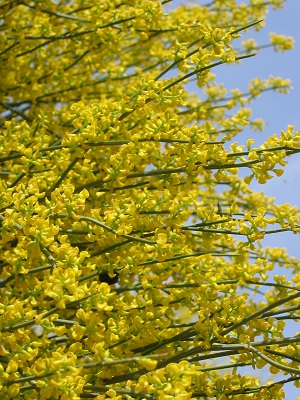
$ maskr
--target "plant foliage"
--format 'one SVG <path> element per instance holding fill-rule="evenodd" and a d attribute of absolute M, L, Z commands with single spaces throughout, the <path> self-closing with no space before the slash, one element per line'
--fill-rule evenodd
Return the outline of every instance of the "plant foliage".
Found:
<path fill-rule="evenodd" d="M 251 138 L 244 147 L 230 141 L 249 124 L 254 129 L 263 129 L 262 121 L 251 119 L 250 102 L 266 90 L 289 91 L 289 81 L 276 77 L 252 79 L 246 94 L 236 89 L 229 92 L 216 82 L 214 72 L 224 64 L 245 62 L 260 49 L 253 40 L 245 41 L 239 51 L 233 47 L 237 38 L 249 29 L 262 29 L 268 7 L 280 8 L 284 1 L 251 1 L 247 6 L 228 0 L 169 8 L 169 1 L 147 0 L 59 0 L 2 0 L 1 5 L 1 49 L 0 220 L 1 224 L 0 295 L 0 373 L 1 399 L 180 399 L 283 399 L 283 384 L 290 381 L 299 384 L 300 338 L 286 336 L 284 329 L 286 319 L 295 324 L 299 314 L 300 280 L 298 261 L 287 255 L 284 249 L 264 247 L 260 241 L 268 234 L 285 231 L 299 233 L 299 210 L 287 204 L 279 206 L 262 193 L 254 193 L 249 187 L 252 178 L 262 184 L 273 177 L 281 175 L 288 156 L 300 152 L 300 133 L 291 127 L 257 147 Z M 292 39 L 272 33 L 270 45 L 281 52 L 292 47 Z M 279 379 L 263 383 L 250 369 L 266 368 Z M 283 272 L 270 279 L 270 270 L 289 267 L 295 277 L 289 282 Z M 198 94 L 189 93 L 186 84 L 189 80 L 197 83 Z M 244 178 L 238 174 L 240 169 L 249 171 Z"/>

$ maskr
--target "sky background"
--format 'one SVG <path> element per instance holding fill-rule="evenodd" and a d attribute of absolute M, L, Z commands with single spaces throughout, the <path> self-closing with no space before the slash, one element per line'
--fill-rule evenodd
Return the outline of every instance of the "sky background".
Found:
<path fill-rule="evenodd" d="M 217 74 L 216 82 L 223 82 L 228 89 L 237 88 L 246 91 L 249 81 L 255 77 L 267 78 L 271 75 L 290 79 L 293 89 L 287 95 L 272 91 L 264 93 L 251 104 L 252 118 L 263 118 L 267 124 L 262 132 L 255 132 L 246 127 L 244 131 L 233 140 L 243 144 L 249 137 L 254 138 L 258 146 L 274 134 L 280 135 L 282 130 L 286 131 L 289 125 L 294 125 L 296 130 L 300 130 L 300 30 L 299 26 L 300 8 L 300 0 L 286 0 L 285 7 L 276 11 L 270 10 L 267 16 L 265 28 L 258 32 L 251 28 L 240 40 L 254 38 L 258 45 L 269 43 L 269 31 L 294 37 L 294 49 L 282 53 L 276 52 L 271 48 L 263 49 L 254 57 L 243 60 L 240 65 L 226 65 L 212 71 Z M 286 159 L 288 165 L 284 167 L 285 171 L 281 177 L 275 177 L 262 186 L 253 180 L 250 187 L 255 191 L 262 191 L 269 196 L 274 197 L 277 204 L 289 203 L 291 206 L 296 205 L 300 210 L 300 154 L 296 154 Z M 286 247 L 291 255 L 300 258 L 300 237 L 289 232 L 271 235 L 267 235 L 263 243 L 267 245 L 279 247 Z M 200 4 L 205 2 L 196 2 Z"/>
<path fill-rule="evenodd" d="M 253 118 L 262 118 L 267 122 L 263 132 L 253 132 L 250 128 L 246 128 L 242 134 L 233 140 L 244 144 L 249 137 L 254 138 L 258 146 L 273 134 L 279 135 L 282 130 L 286 131 L 288 125 L 294 125 L 296 130 L 300 130 L 300 4 L 300 0 L 286 0 L 284 8 L 274 11 L 270 9 L 264 29 L 258 32 L 251 28 L 240 40 L 254 38 L 259 46 L 269 43 L 269 32 L 290 36 L 294 38 L 294 49 L 283 53 L 276 52 L 271 48 L 263 49 L 254 57 L 243 60 L 240 65 L 227 65 L 215 68 L 212 72 L 216 74 L 216 82 L 225 84 L 226 89 L 238 88 L 246 92 L 249 81 L 255 77 L 267 78 L 271 75 L 290 79 L 293 90 L 288 94 L 280 94 L 272 91 L 264 93 L 251 104 Z M 288 163 L 282 176 L 274 178 L 263 185 L 254 182 L 250 185 L 254 191 L 262 191 L 266 194 L 275 198 L 277 204 L 289 203 L 291 205 L 296 205 L 300 210 L 300 154 L 296 154 L 287 159 Z M 300 259 L 300 236 L 288 232 L 266 236 L 263 243 L 270 246 L 287 248 L 289 254 Z M 286 399 L 295 399 L 299 396 L 300 391 L 291 383 L 285 385 Z M 181 0 L 172 0 L 171 9 L 181 4 L 207 4 L 208 0 L 185 1 Z M 293 327 L 287 324 L 286 335 L 295 335 L 295 323 Z M 270 380 L 270 375 L 263 371 L 257 371 L 253 373 L 262 375 L 264 380 Z M 278 270 L 274 273 L 281 274 L 286 273 Z M 196 84 L 192 90 L 197 92 Z M 300 322 L 299 327 L 296 331 L 300 332 Z M 274 382 L 279 379 L 273 378 Z"/>
<path fill-rule="evenodd" d="M 288 125 L 294 125 L 296 130 L 300 130 L 300 31 L 299 27 L 300 5 L 300 0 L 286 0 L 285 8 L 274 11 L 270 10 L 266 22 L 265 28 L 257 33 L 251 28 L 247 34 L 242 36 L 242 40 L 253 37 L 259 45 L 269 43 L 269 31 L 294 37 L 294 49 L 283 53 L 274 52 L 272 48 L 263 49 L 255 57 L 244 60 L 240 65 L 226 66 L 215 70 L 218 82 L 223 82 L 228 89 L 235 88 L 246 89 L 249 81 L 254 77 L 266 78 L 270 75 L 291 79 L 293 89 L 288 95 L 276 93 L 272 91 L 264 93 L 257 100 L 252 103 L 253 117 L 265 119 L 266 125 L 263 132 L 255 132 L 246 128 L 240 138 L 241 142 L 253 137 L 259 144 L 275 133 L 279 135 L 282 130 L 286 130 Z M 288 164 L 285 168 L 285 172 L 280 178 L 276 177 L 262 185 L 254 181 L 251 186 L 254 191 L 261 191 L 275 198 L 278 204 L 288 203 L 300 207 L 300 155 L 296 154 L 288 159 Z M 289 254 L 300 259 L 300 236 L 288 232 L 272 235 L 267 235 L 264 241 L 265 245 L 287 248 Z M 299 394 L 299 390 L 292 383 L 285 385 L 286 399 L 296 399 Z M 295 324 L 287 324 L 286 334 L 292 336 L 295 332 Z M 261 371 L 265 380 L 271 379 L 267 371 Z M 284 271 L 273 271 L 279 274 Z M 296 331 L 300 331 L 300 322 L 299 327 Z"/>

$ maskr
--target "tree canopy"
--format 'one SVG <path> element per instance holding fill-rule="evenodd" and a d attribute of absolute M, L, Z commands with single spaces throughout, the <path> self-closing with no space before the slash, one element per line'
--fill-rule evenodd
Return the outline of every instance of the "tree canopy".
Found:
<path fill-rule="evenodd" d="M 224 64 L 244 63 L 261 49 L 253 40 L 244 41 L 236 50 L 237 39 L 250 29 L 260 30 L 264 25 L 267 9 L 283 7 L 283 0 L 252 0 L 245 4 L 230 0 L 215 0 L 205 4 L 191 4 L 170 9 L 168 0 L 58 0 L 5 0 L 0 3 L 1 16 L 0 155 L 0 249 L 0 386 L 2 399 L 164 399 L 284 399 L 284 383 L 300 384 L 300 336 L 288 337 L 285 330 L 286 321 L 295 326 L 299 315 L 300 280 L 299 261 L 280 248 L 264 247 L 261 241 L 267 235 L 288 231 L 299 234 L 300 220 L 299 209 L 288 204 L 276 205 L 273 199 L 250 190 L 249 183 L 255 179 L 261 184 L 283 173 L 288 157 L 300 151 L 300 133 L 291 125 L 259 146 L 250 138 L 245 146 L 238 143 L 238 134 L 247 126 L 262 131 L 263 121 L 251 118 L 250 103 L 265 91 L 272 90 L 287 93 L 290 87 L 289 80 L 271 76 L 265 80 L 254 77 L 245 93 L 237 89 L 229 91 L 216 82 L 214 71 Z M 293 39 L 272 33 L 269 45 L 280 52 L 293 48 Z M 273 381 L 261 381 L 257 373 L 260 368 L 275 375 Z M 185 84 L 192 81 L 198 86 L 198 93 L 190 93 Z M 292 271 L 293 280 L 286 279 L 286 267 Z"/>

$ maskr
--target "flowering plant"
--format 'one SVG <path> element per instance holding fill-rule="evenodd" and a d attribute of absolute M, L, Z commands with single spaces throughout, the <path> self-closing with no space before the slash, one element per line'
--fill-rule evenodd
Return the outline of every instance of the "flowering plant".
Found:
<path fill-rule="evenodd" d="M 289 91 L 289 81 L 276 77 L 252 79 L 247 94 L 235 89 L 228 94 L 225 88 L 215 82 L 214 68 L 254 56 L 259 47 L 253 40 L 244 42 L 240 52 L 233 47 L 234 40 L 249 29 L 262 29 L 268 6 L 281 7 L 283 1 L 251 1 L 248 6 L 217 0 L 205 5 L 189 5 L 169 11 L 167 1 L 76 0 L 72 1 L 12 1 L 2 3 L 1 69 L 0 200 L 1 241 L 0 266 L 0 386 L 2 399 L 148 399 L 235 398 L 283 399 L 283 384 L 292 381 L 299 385 L 300 337 L 287 337 L 284 331 L 285 319 L 298 320 L 300 289 L 299 261 L 287 255 L 283 249 L 263 247 L 261 241 L 267 234 L 285 231 L 299 233 L 300 219 L 298 210 L 288 205 L 277 206 L 272 199 L 248 188 L 254 178 L 261 184 L 281 174 L 289 156 L 300 151 L 300 134 L 292 126 L 258 146 L 250 138 L 245 147 L 234 143 L 227 149 L 225 145 L 248 125 L 262 130 L 262 121 L 252 119 L 248 104 L 266 90 Z M 247 368 L 269 368 L 271 373 L 287 375 L 284 380 L 262 384 Z M 283 51 L 292 47 L 292 39 L 271 33 L 270 40 L 275 50 Z M 268 272 L 279 266 L 290 268 L 294 275 L 292 283 L 282 274 L 271 279 Z M 189 93 L 185 85 L 191 79 L 195 79 L 202 97 Z M 238 174 L 240 168 L 248 168 L 249 174 L 242 179 Z"/>

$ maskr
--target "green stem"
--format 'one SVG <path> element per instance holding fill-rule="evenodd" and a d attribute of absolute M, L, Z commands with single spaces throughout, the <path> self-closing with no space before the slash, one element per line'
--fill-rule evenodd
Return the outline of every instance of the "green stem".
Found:
<path fill-rule="evenodd" d="M 273 360 L 264 354 L 260 351 L 251 346 L 249 346 L 249 349 L 251 351 L 256 354 L 262 359 L 271 365 L 281 370 L 288 372 L 292 374 L 300 375 L 300 369 L 287 366 L 283 364 L 277 362 Z M 246 345 L 245 346 L 246 349 L 248 346 Z"/>
<path fill-rule="evenodd" d="M 49 190 L 47 193 L 48 197 L 51 192 L 52 192 L 57 188 L 67 175 L 72 169 L 78 161 L 80 159 L 77 157 L 75 157 L 71 162 L 64 172 L 63 172 L 59 178 L 55 183 Z"/>
<path fill-rule="evenodd" d="M 167 258 L 163 260 L 154 259 L 140 263 L 139 266 L 145 265 L 149 265 L 154 264 L 168 262 L 191 257 L 196 257 L 201 256 L 205 254 L 209 254 L 212 252 L 208 250 L 203 250 L 203 251 L 190 254 L 186 254 L 180 255 L 180 254 L 170 258 Z"/>
<path fill-rule="evenodd" d="M 177 79 L 164 87 L 162 90 L 165 91 L 169 89 L 179 83 L 183 81 L 196 74 L 203 72 L 208 69 L 210 69 L 223 64 L 226 64 L 226 61 L 222 61 L 224 60 L 221 61 L 196 69 L 185 75 L 184 76 Z M 239 56 L 241 57 L 236 57 L 235 61 L 239 61 L 239 60 L 252 57 L 256 55 L 257 54 L 248 54 L 250 55 Z"/>
<path fill-rule="evenodd" d="M 156 244 L 156 241 L 153 241 L 129 235 L 118 235 L 116 231 L 112 228 L 106 225 L 100 221 L 94 218 L 86 216 L 78 215 L 77 214 L 78 220 L 80 220 L 90 222 L 95 224 L 96 225 L 101 227 L 111 233 L 116 235 L 116 236 L 125 238 L 134 241 L 147 244 Z M 61 213 L 58 214 L 52 214 L 48 216 L 51 218 L 67 218 L 70 216 L 67 214 Z"/>
<path fill-rule="evenodd" d="M 132 362 L 136 362 L 146 357 L 143 356 L 136 356 L 138 357 L 133 357 L 121 359 L 106 361 L 95 362 L 80 364 L 75 365 L 78 367 L 88 368 L 92 368 L 102 366 L 107 366 L 120 364 Z M 148 355 L 147 358 L 159 358 L 168 355 L 165 353 L 161 354 L 156 354 Z"/>
<path fill-rule="evenodd" d="M 0 330 L 1 333 L 5 332 L 9 332 L 29 326 L 35 325 L 36 323 L 36 319 L 30 319 L 32 320 L 25 321 L 22 323 L 6 327 Z M 70 302 L 66 303 L 66 307 L 64 308 L 72 307 L 93 296 L 97 294 L 98 293 L 94 293 L 86 296 L 80 299 Z M 61 310 L 57 307 L 53 307 L 53 308 L 46 312 L 41 314 L 41 320 L 46 318 Z"/>
<path fill-rule="evenodd" d="M 70 69 L 75 65 L 91 51 L 89 49 L 87 50 L 82 54 L 75 59 L 71 64 L 64 68 L 64 71 L 66 71 Z"/>
<path fill-rule="evenodd" d="M 153 399 L 153 395 L 145 392 L 128 389 L 113 387 L 113 390 L 118 394 L 123 395 L 123 393 L 126 397 L 129 396 L 128 398 L 134 398 L 149 399 Z M 88 385 L 84 385 L 83 388 L 86 391 L 88 391 L 88 394 L 97 395 L 100 393 L 105 393 L 111 388 L 108 386 L 102 386 Z"/>
<path fill-rule="evenodd" d="M 50 15 L 53 15 L 59 18 L 71 19 L 72 20 L 83 22 L 91 22 L 87 20 L 86 19 L 70 15 L 57 12 L 56 12 L 49 10 L 45 9 L 41 9 L 40 11 L 46 13 Z M 36 8 L 31 6 L 30 8 Z"/>
<path fill-rule="evenodd" d="M 265 351 L 270 354 L 282 357 L 282 358 L 286 358 L 293 361 L 298 362 L 296 363 L 300 364 L 300 359 L 296 357 L 294 357 L 288 354 L 282 352 L 276 351 L 266 348 L 265 347 Z"/>
<path fill-rule="evenodd" d="M 298 291 L 294 294 L 272 303 L 265 307 L 257 311 L 242 319 L 238 322 L 232 325 L 219 334 L 222 336 L 225 336 L 237 328 L 243 325 L 245 325 L 250 321 L 283 304 L 294 300 L 300 297 L 300 292 Z M 217 340 L 216 339 L 215 337 L 213 341 Z"/>
<path fill-rule="evenodd" d="M 154 80 L 155 81 L 159 80 L 163 76 L 181 62 L 195 54 L 199 51 L 199 48 L 196 49 L 190 52 L 184 57 L 180 57 L 180 58 L 176 60 L 166 68 L 157 75 Z M 261 22 L 261 20 L 257 21 L 255 21 L 241 28 L 239 28 L 229 33 L 232 35 L 255 25 Z M 200 48 L 204 49 L 212 45 L 212 43 L 209 42 Z M 196 43 L 197 42 L 203 40 L 204 37 L 200 38 L 202 39 L 197 39 Z"/>

